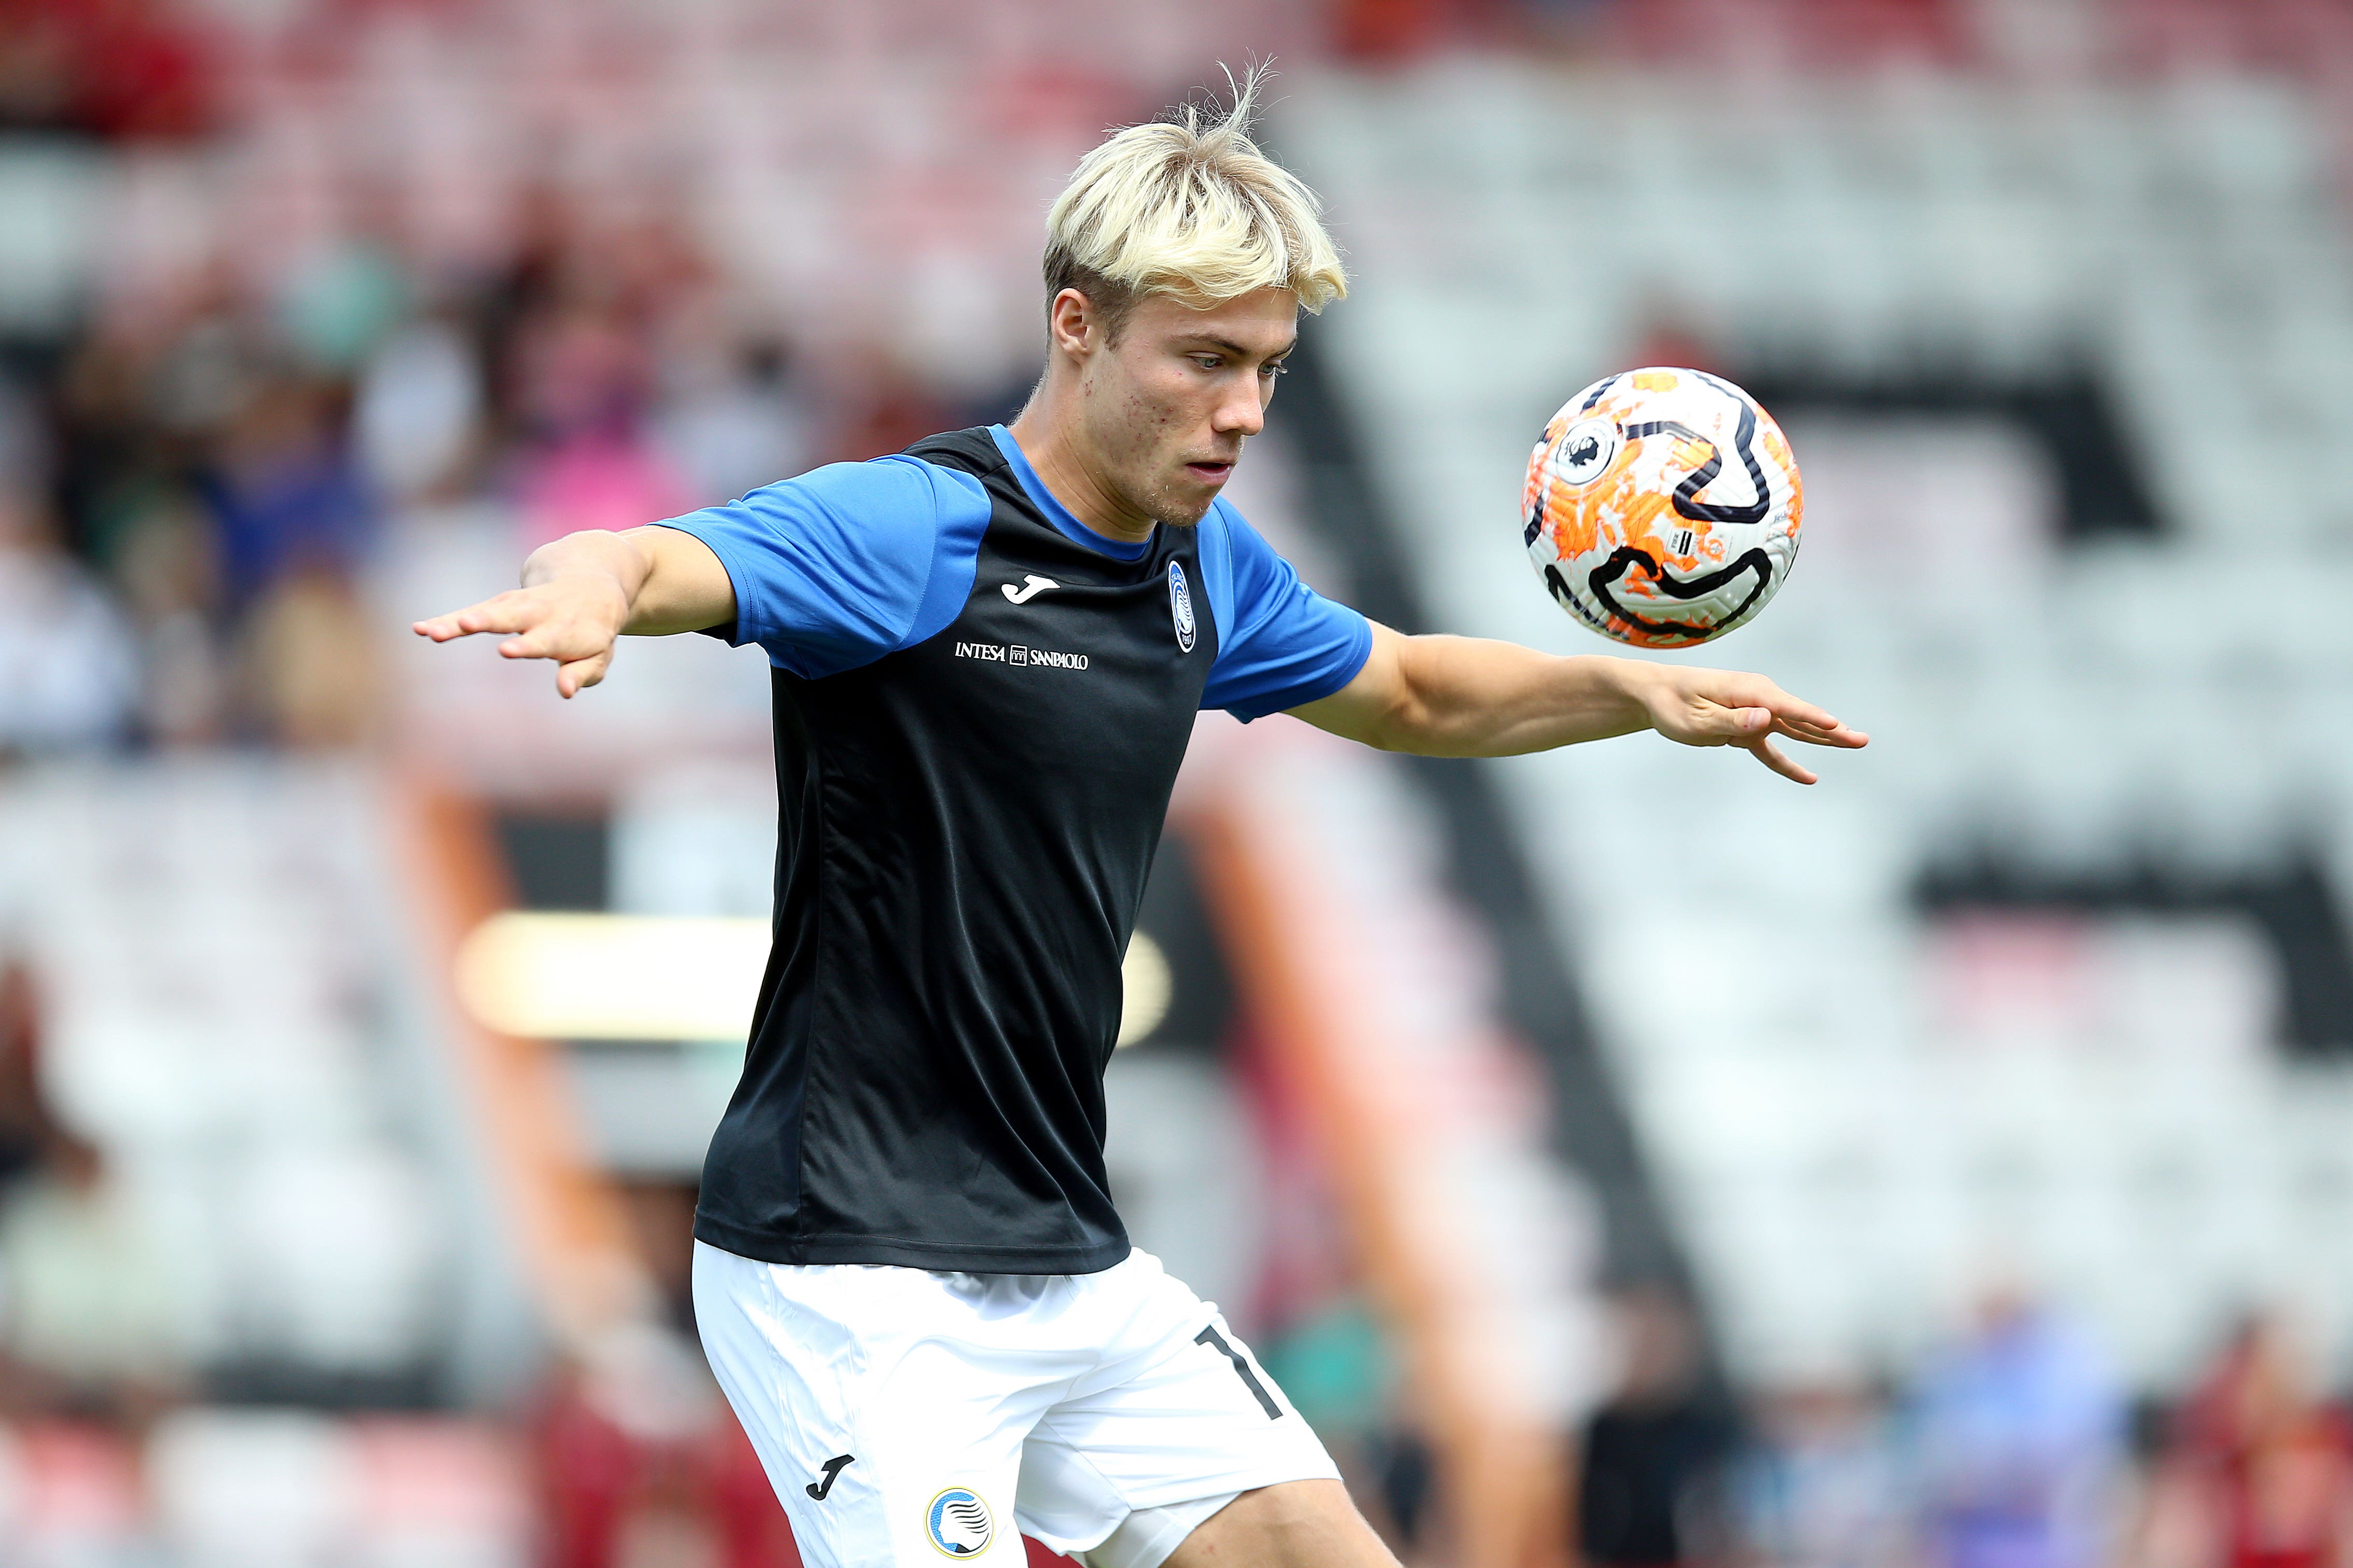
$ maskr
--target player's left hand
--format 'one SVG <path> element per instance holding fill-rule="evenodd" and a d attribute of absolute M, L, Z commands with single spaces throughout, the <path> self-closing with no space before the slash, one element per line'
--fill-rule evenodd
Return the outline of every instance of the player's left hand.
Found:
<path fill-rule="evenodd" d="M 1653 728 L 1668 739 L 1692 746 L 1736 746 L 1747 750 L 1772 771 L 1803 785 L 1817 783 L 1817 774 L 1793 761 L 1773 743 L 1776 735 L 1816 745 L 1858 750 L 1869 743 L 1867 735 L 1847 726 L 1821 708 L 1791 696 L 1766 677 L 1748 673 L 1666 665 L 1645 665 L 1653 677 L 1641 697 Z"/>

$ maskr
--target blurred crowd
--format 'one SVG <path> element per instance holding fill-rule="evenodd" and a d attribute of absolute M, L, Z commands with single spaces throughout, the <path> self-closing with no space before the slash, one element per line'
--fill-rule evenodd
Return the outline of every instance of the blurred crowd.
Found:
<path fill-rule="evenodd" d="M 1599 1565 L 1724 1564 L 1755 1568 L 2333 1568 L 2353 1562 L 2353 1418 L 2320 1387 L 2293 1330 L 2271 1315 L 2250 1314 L 2179 1399 L 2136 1398 L 2114 1374 L 2094 1334 L 2064 1310 L 2008 1288 L 1987 1294 L 1967 1332 L 1892 1379 L 1826 1378 L 1733 1395 L 1707 1365 L 1692 1317 L 1673 1295 L 1641 1290 L 1622 1297 L 1624 1362 L 1620 1391 L 1584 1434 L 1579 1531 L 1588 1561 Z"/>
<path fill-rule="evenodd" d="M 518 550 L 577 527 L 627 527 L 730 496 L 798 469 L 830 447 L 876 434 L 818 419 L 781 331 L 733 309 L 709 268 L 670 227 L 586 234 L 550 197 L 512 262 L 482 277 L 429 277 L 404 266 L 396 244 L 360 238 L 316 258 L 266 297 L 218 273 L 173 297 L 103 312 L 65 343 L 20 356 L 0 396 L 0 746 L 21 752 L 121 742 L 271 742 L 299 746 L 346 744 L 366 737 L 384 704 L 359 584 L 384 531 L 418 510 L 489 500 L 515 520 Z"/>
<path fill-rule="evenodd" d="M 342 746 L 368 737 L 385 707 L 377 656 L 361 608 L 365 573 L 388 531 L 439 509 L 477 505 L 513 523 L 517 552 L 572 528 L 630 526 L 728 498 L 822 460 L 892 450 L 933 429 L 1000 416 L 1018 388 L 976 399 L 945 396 L 886 355 L 802 364 L 790 323 L 722 275 L 681 214 L 591 215 L 551 183 L 505 216 L 497 254 L 460 263 L 405 234 L 397 202 L 337 237 L 260 268 L 218 261 L 153 286 L 96 292 L 62 331 L 0 335 L 0 752 L 218 742 Z M 0 9 L 0 132 L 31 132 L 31 145 L 153 146 L 208 133 L 216 96 L 197 37 L 168 26 L 169 8 L 139 3 L 27 4 Z"/>

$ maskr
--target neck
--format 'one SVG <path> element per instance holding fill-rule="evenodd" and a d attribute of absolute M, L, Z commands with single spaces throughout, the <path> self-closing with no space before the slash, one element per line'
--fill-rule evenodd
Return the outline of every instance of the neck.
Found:
<path fill-rule="evenodd" d="M 1076 398 L 1049 380 L 1008 428 L 1048 492 L 1080 521 L 1103 536 L 1127 543 L 1143 543 L 1152 537 L 1157 521 L 1131 503 L 1111 481 L 1108 472 L 1085 442 Z"/>

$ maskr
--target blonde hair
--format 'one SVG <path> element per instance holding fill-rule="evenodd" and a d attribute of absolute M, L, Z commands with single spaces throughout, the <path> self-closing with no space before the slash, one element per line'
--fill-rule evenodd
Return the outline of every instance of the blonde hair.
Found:
<path fill-rule="evenodd" d="M 1077 289 L 1101 310 L 1114 339 L 1135 305 L 1147 294 L 1166 293 L 1204 308 L 1265 287 L 1288 288 L 1311 313 L 1346 293 L 1346 279 L 1337 249 L 1321 222 L 1321 201 L 1305 184 L 1261 153 L 1247 133 L 1264 74 L 1262 66 L 1238 81 L 1227 72 L 1233 105 L 1220 116 L 1188 103 L 1168 118 L 1119 131 L 1085 155 L 1049 214 L 1044 277 L 1050 301 L 1066 288 Z"/>

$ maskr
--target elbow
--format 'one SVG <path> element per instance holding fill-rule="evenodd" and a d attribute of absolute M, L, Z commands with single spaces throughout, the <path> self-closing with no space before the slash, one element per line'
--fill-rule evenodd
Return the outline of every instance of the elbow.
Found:
<path fill-rule="evenodd" d="M 1444 648 L 1448 639 L 1401 637 L 1383 629 L 1365 677 L 1361 677 L 1355 692 L 1363 703 L 1343 733 L 1380 752 L 1414 754 L 1460 754 L 1462 738 L 1455 732 L 1461 719 L 1443 669 L 1431 664 L 1432 656 Z"/>

